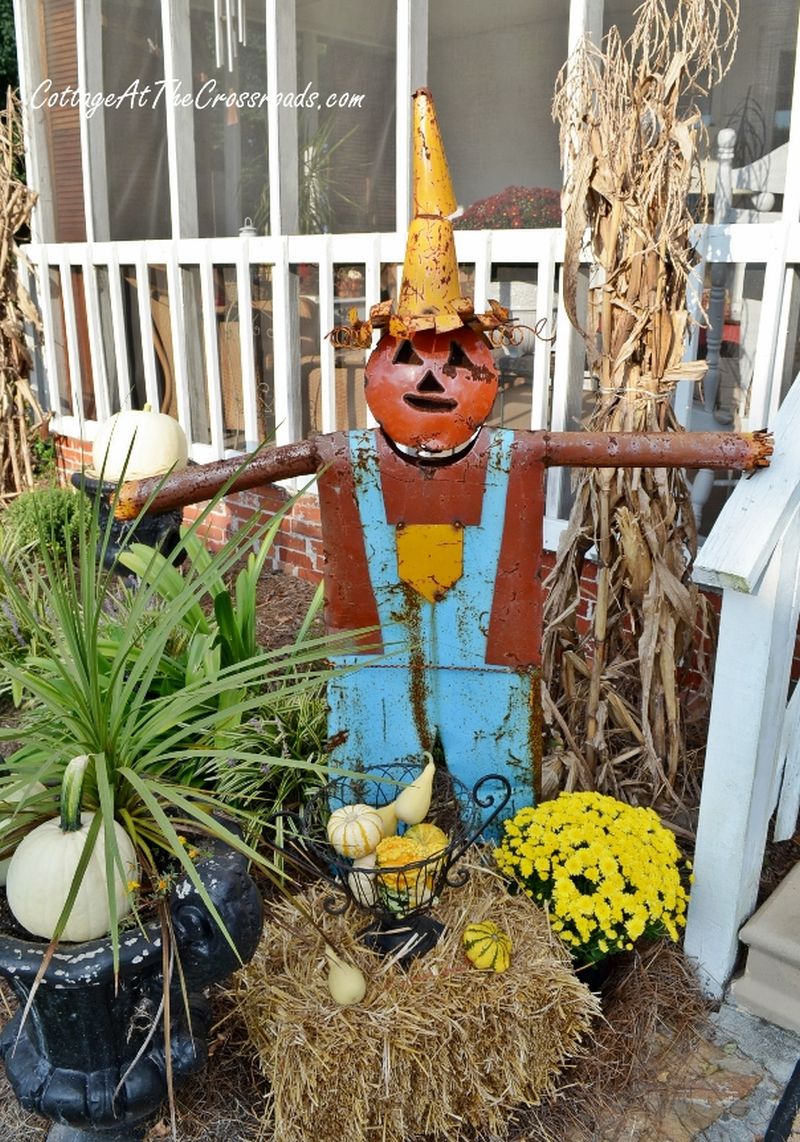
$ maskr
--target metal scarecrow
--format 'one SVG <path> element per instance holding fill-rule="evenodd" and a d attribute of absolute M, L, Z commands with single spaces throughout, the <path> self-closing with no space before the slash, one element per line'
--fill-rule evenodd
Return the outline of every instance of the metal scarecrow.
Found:
<path fill-rule="evenodd" d="M 327 627 L 332 632 L 376 630 L 359 638 L 357 653 L 341 661 L 365 665 L 328 683 L 329 735 L 335 742 L 331 763 L 366 770 L 434 750 L 457 778 L 470 787 L 488 770 L 510 779 L 517 804 L 530 803 L 538 788 L 541 757 L 540 653 L 542 629 L 542 540 L 545 468 L 550 465 L 756 469 L 767 464 L 771 448 L 767 434 L 679 433 L 625 434 L 507 430 L 486 427 L 499 384 L 490 345 L 499 337 L 515 335 L 507 312 L 493 302 L 490 313 L 476 314 L 470 301 L 460 295 L 451 215 L 456 206 L 431 94 L 423 89 L 414 94 L 414 205 L 398 302 L 375 305 L 368 320 L 333 330 L 334 344 L 369 348 L 374 327 L 384 331 L 366 366 L 366 399 L 379 428 L 326 435 L 258 454 L 233 482 L 232 490 L 319 471 Z M 207 498 L 238 470 L 239 461 L 226 461 L 176 474 L 159 490 L 151 511 Z M 124 487 L 117 512 L 131 518 L 158 484 L 155 480 Z"/>

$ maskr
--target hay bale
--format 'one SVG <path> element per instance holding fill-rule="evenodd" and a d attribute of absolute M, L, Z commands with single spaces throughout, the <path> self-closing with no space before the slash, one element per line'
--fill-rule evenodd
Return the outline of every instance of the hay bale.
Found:
<path fill-rule="evenodd" d="M 404 970 L 358 943 L 357 933 L 366 923 L 354 908 L 337 917 L 323 913 L 324 888 L 316 886 L 304 893 L 304 903 L 319 921 L 327 936 L 364 971 L 370 986 L 360 1006 L 343 1008 L 333 1003 L 327 990 L 323 940 L 286 901 L 276 906 L 271 925 L 254 960 L 237 975 L 236 1000 L 269 1086 L 268 1111 L 273 1117 L 274 1136 L 286 1142 L 337 1137 L 342 1142 L 401 1142 L 416 1133 L 455 1139 L 466 1126 L 504 1137 L 512 1109 L 553 1096 L 563 1062 L 581 1052 L 581 1042 L 598 1010 L 597 1000 L 573 974 L 568 954 L 549 931 L 544 914 L 525 896 L 509 897 L 504 881 L 486 867 L 473 867 L 466 887 L 445 892 L 434 912 L 447 928 L 436 948 Z M 509 933 L 513 942 L 512 964 L 506 973 L 481 972 L 468 965 L 460 938 L 465 924 L 491 918 Z"/>

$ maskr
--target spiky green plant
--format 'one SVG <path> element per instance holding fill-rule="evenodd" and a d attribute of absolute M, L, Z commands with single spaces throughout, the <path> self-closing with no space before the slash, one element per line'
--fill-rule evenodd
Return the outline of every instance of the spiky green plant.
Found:
<path fill-rule="evenodd" d="M 203 779 L 210 765 L 225 758 L 249 765 L 256 759 L 245 738 L 221 744 L 221 732 L 268 707 L 271 692 L 286 698 L 317 690 L 331 671 L 324 658 L 342 650 L 342 639 L 304 639 L 288 647 L 251 653 L 212 669 L 200 662 L 186 674 L 183 685 L 160 692 L 158 683 L 170 661 L 176 629 L 204 616 L 203 605 L 214 587 L 252 545 L 277 528 L 276 520 L 255 520 L 173 586 L 165 601 L 159 586 L 175 570 L 154 551 L 130 602 L 128 620 L 109 641 L 108 614 L 113 611 L 116 577 L 101 564 L 109 539 L 109 528 L 100 528 L 98 505 L 80 504 L 76 560 L 63 566 L 48 548 L 45 527 L 36 556 L 47 623 L 36 653 L 21 662 L 1 661 L 14 686 L 17 701 L 30 701 L 22 747 L 13 754 L 0 778 L 0 802 L 8 802 L 14 790 L 40 780 L 51 794 L 51 816 L 56 816 L 65 769 L 75 756 L 89 757 L 82 784 L 82 806 L 96 814 L 84 857 L 102 834 L 105 841 L 112 945 L 118 958 L 119 924 L 114 896 L 115 872 L 126 879 L 113 825 L 119 820 L 134 843 L 142 868 L 154 878 L 165 857 L 183 868 L 216 921 L 225 929 L 180 838 L 187 833 L 203 834 L 227 843 L 250 858 L 268 877 L 277 877 L 270 861 L 219 819 L 219 813 L 247 822 L 247 810 L 237 808 Z M 18 577 L 0 563 L 0 590 L 26 619 L 37 620 Z M 274 763 L 322 778 L 326 770 L 320 761 L 281 755 Z M 59 938 L 78 890 L 83 868 L 79 867 L 53 937 Z M 22 830 L 12 825 L 4 835 L 5 849 L 13 848 Z M 190 539 L 214 505 L 214 500 L 187 533 Z M 20 727 L 0 732 L 0 741 L 20 737 Z"/>

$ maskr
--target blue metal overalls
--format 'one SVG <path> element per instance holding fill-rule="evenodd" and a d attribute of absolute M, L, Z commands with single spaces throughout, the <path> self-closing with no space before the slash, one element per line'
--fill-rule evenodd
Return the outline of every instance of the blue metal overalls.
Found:
<path fill-rule="evenodd" d="M 514 435 L 510 430 L 489 430 L 488 458 L 479 525 L 463 527 L 463 573 L 438 601 L 430 602 L 398 577 L 397 526 L 387 524 L 375 432 L 367 430 L 349 433 L 349 449 L 368 568 L 387 656 L 328 682 L 329 736 L 342 738 L 329 759 L 333 765 L 366 769 L 422 755 L 439 738 L 449 772 L 470 788 L 487 772 L 501 772 L 511 781 L 514 792 L 512 806 L 532 803 L 540 735 L 538 690 L 540 673 L 535 666 L 514 669 L 486 662 L 487 635 L 502 539 Z M 363 656 L 336 659 L 341 666 L 364 662 Z"/>

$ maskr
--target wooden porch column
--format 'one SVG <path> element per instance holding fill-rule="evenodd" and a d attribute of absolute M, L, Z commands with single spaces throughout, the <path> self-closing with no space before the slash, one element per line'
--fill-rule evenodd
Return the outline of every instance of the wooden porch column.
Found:
<path fill-rule="evenodd" d="M 266 36 L 268 111 L 268 158 L 270 182 L 270 234 L 281 237 L 280 250 L 272 270 L 273 298 L 273 334 L 276 440 L 282 445 L 301 437 L 301 391 L 299 336 L 299 291 L 297 277 L 291 268 L 285 236 L 299 232 L 299 190 L 298 109 L 278 106 L 277 95 L 297 90 L 297 38 L 294 0 L 267 0 Z"/>
<path fill-rule="evenodd" d="M 411 216 L 411 123 L 412 93 L 420 87 L 427 86 L 428 33 L 429 13 L 428 0 L 397 0 L 396 81 L 395 175 L 396 227 L 398 233 L 405 233 Z"/>
<path fill-rule="evenodd" d="M 39 3 L 33 3 L 29 0 L 14 0 L 14 16 L 20 64 L 20 98 L 24 132 L 25 162 L 28 182 L 40 194 L 31 217 L 32 238 L 37 243 L 53 241 L 55 234 L 55 223 L 53 197 L 53 183 L 50 167 L 46 113 L 43 108 L 34 108 L 32 98 L 37 86 L 47 77 L 42 55 Z"/>
<path fill-rule="evenodd" d="M 194 106 L 176 106 L 171 96 L 174 84 L 184 94 L 192 92 L 191 37 L 190 0 L 161 0 L 162 30 L 166 92 L 165 99 L 171 218 L 173 239 L 198 236 L 198 213 L 195 156 L 194 125 Z"/>
<path fill-rule="evenodd" d="M 755 906 L 770 818 L 777 802 L 776 767 L 786 704 L 786 692 L 792 657 L 798 620 L 798 559 L 800 555 L 800 512 L 798 508 L 754 594 L 730 589 L 724 591 L 713 688 L 714 697 L 706 754 L 695 859 L 695 881 L 691 895 L 685 943 L 686 954 L 696 960 L 704 990 L 717 997 L 722 996 L 736 961 L 739 929 Z"/>

